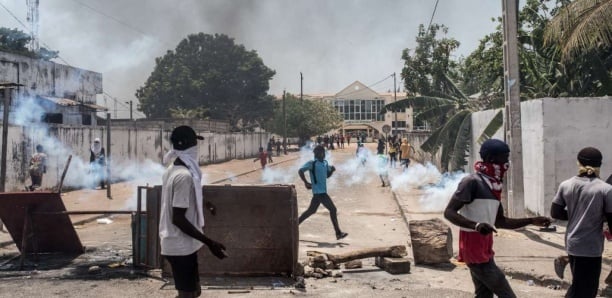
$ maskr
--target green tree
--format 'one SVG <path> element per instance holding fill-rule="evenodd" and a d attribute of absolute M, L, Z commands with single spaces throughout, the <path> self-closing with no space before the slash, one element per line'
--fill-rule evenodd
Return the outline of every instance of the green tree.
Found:
<path fill-rule="evenodd" d="M 402 77 L 405 83 L 405 88 L 411 96 L 391 104 L 386 105 L 381 113 L 389 111 L 399 111 L 411 106 L 415 112 L 414 123 L 426 122 L 432 126 L 432 135 L 421 145 L 421 149 L 432 154 L 440 152 L 442 170 L 454 170 L 462 168 L 466 163 L 466 155 L 469 150 L 471 138 L 471 114 L 481 109 L 481 102 L 474 100 L 470 100 L 453 81 L 452 77 L 458 77 L 457 64 L 451 60 L 451 54 L 460 44 L 452 38 L 435 38 L 440 29 L 445 35 L 449 29 L 443 26 L 435 24 L 428 30 L 421 24 L 417 38 L 417 47 L 412 51 L 405 49 L 402 57 L 405 61 Z M 498 113 L 485 130 L 481 138 L 487 138 L 494 134 L 501 125 L 501 113 Z"/>
<path fill-rule="evenodd" d="M 171 109 L 190 109 L 204 108 L 211 119 L 228 120 L 234 130 L 249 129 L 258 125 L 271 116 L 273 111 L 273 98 L 267 94 L 269 81 L 275 73 L 265 65 L 255 50 L 247 51 L 244 46 L 235 44 L 233 39 L 223 34 L 211 34 L 197 33 L 189 36 L 180 42 L 174 51 L 169 51 L 162 57 L 157 58 L 154 70 L 143 86 L 137 90 L 136 96 L 140 101 L 139 110 L 145 113 L 147 117 L 156 118 L 171 117 Z"/>
<path fill-rule="evenodd" d="M 561 7 L 558 12 L 550 21 L 545 30 L 545 42 L 548 44 L 557 44 L 561 53 L 561 58 L 566 61 L 584 52 L 601 51 L 606 51 L 612 47 L 612 0 L 577 0 Z"/>
<path fill-rule="evenodd" d="M 333 106 L 326 102 L 315 100 L 301 100 L 292 94 L 286 93 L 285 106 L 287 126 L 287 137 L 298 137 L 302 143 L 311 137 L 326 133 L 341 126 L 343 118 Z M 274 133 L 282 135 L 284 131 L 283 104 L 283 100 L 277 100 L 274 105 L 274 117 L 266 124 L 266 129 Z"/>
<path fill-rule="evenodd" d="M 27 34 L 20 30 L 0 27 L 0 51 L 11 53 L 38 59 L 47 60 L 47 61 L 58 57 L 58 51 L 50 50 L 41 46 L 38 53 L 33 52 L 26 47 L 31 40 L 31 36 Z"/>

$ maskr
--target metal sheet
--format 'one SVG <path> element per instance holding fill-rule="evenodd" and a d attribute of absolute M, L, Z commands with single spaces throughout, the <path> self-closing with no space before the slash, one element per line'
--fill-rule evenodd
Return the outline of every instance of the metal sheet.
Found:
<path fill-rule="evenodd" d="M 23 192 L 21 193 L 0 193 L 0 217 L 18 248 L 23 254 L 24 250 L 22 247 L 23 228 L 26 217 L 26 208 L 33 214 L 31 218 L 31 232 L 33 232 L 37 252 L 42 253 L 83 253 L 83 247 L 68 215 L 67 214 L 47 215 L 36 215 L 35 212 L 60 212 L 66 210 L 59 193 L 51 192 Z M 34 242 L 29 240 L 24 252 L 29 253 L 34 252 L 33 247 Z"/>
<path fill-rule="evenodd" d="M 299 234 L 298 227 L 296 190 L 293 185 L 279 185 L 259 186 L 205 185 L 203 189 L 205 201 L 212 203 L 216 208 L 216 216 L 205 209 L 206 224 L 204 231 L 207 236 L 225 245 L 228 258 L 220 260 L 213 256 L 205 245 L 198 253 L 199 267 L 200 274 L 206 276 L 234 275 L 253 276 L 286 274 L 290 275 L 294 273 L 297 262 Z M 172 273 L 164 260 L 163 272 L 165 276 Z"/>

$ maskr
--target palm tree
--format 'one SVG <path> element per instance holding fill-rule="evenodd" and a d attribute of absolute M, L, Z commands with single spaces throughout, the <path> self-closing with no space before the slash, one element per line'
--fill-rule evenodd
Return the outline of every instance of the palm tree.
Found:
<path fill-rule="evenodd" d="M 396 112 L 411 107 L 418 112 L 414 117 L 414 121 L 426 121 L 434 125 L 431 136 L 421 145 L 421 149 L 433 155 L 440 152 L 442 170 L 460 170 L 467 164 L 466 157 L 470 149 L 471 139 L 471 116 L 473 112 L 482 110 L 482 103 L 478 100 L 472 100 L 462 93 L 459 89 L 445 74 L 441 79 L 445 92 L 433 91 L 428 95 L 412 96 L 387 105 L 382 109 L 381 114 L 389 111 Z M 503 124 L 503 114 L 500 110 L 487 126 L 476 142 L 480 143 L 492 137 Z"/>
<path fill-rule="evenodd" d="M 560 49 L 563 60 L 568 60 L 577 54 L 583 52 L 597 51 L 599 49 L 609 49 L 612 45 L 612 0 L 576 0 L 561 8 L 559 12 L 554 16 L 548 25 L 545 32 L 545 40 L 547 44 L 557 43 Z"/>

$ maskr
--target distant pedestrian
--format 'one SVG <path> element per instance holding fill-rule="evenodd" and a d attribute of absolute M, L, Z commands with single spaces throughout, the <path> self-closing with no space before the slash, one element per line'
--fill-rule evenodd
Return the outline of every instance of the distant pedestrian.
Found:
<path fill-rule="evenodd" d="M 195 131 L 189 126 L 179 126 L 172 131 L 170 139 L 173 149 L 164 156 L 164 164 L 172 162 L 171 166 L 167 168 L 162 178 L 161 204 L 159 226 L 159 231 L 161 254 L 170 264 L 175 287 L 178 292 L 178 297 L 199 297 L 201 293 L 197 254 L 204 243 L 213 255 L 220 259 L 227 257 L 224 245 L 209 238 L 203 233 L 204 221 L 204 206 L 201 181 L 202 175 L 198 162 L 197 141 L 205 138 L 196 135 Z"/>
<path fill-rule="evenodd" d="M 274 140 L 272 137 L 267 144 L 266 151 L 268 159 L 268 162 L 271 163 L 273 162 L 272 155 L 273 157 L 273 147 L 275 144 L 274 145 Z"/>
<path fill-rule="evenodd" d="M 31 180 L 31 184 L 28 188 L 29 191 L 33 191 L 41 187 L 43 178 L 43 176 L 46 172 L 47 155 L 44 152 L 43 146 L 39 144 L 36 147 L 36 153 L 31 156 L 29 167 L 29 172 Z"/>
<path fill-rule="evenodd" d="M 569 256 L 568 260 L 572 274 L 572 284 L 568 290 L 565 297 L 596 297 L 598 290 L 604 244 L 603 223 L 607 220 L 608 229 L 612 231 L 612 186 L 603 181 L 599 177 L 602 160 L 602 154 L 598 149 L 591 147 L 581 149 L 577 156 L 578 164 L 578 175 L 562 182 L 553 200 L 551 208 L 551 216 L 556 219 L 568 221 L 565 239 L 566 250 Z"/>
<path fill-rule="evenodd" d="M 341 148 L 344 148 L 345 141 L 345 137 L 344 134 L 341 134 L 340 137 Z"/>
<path fill-rule="evenodd" d="M 383 140 L 382 138 L 378 140 L 377 148 L 377 152 L 383 151 L 382 152 L 384 153 L 386 145 L 385 144 L 384 138 Z"/>
<path fill-rule="evenodd" d="M 397 158 L 397 144 L 393 144 L 393 142 L 389 147 L 388 153 L 389 153 L 390 162 L 390 166 L 393 168 L 397 167 L 396 166 Z"/>
<path fill-rule="evenodd" d="M 349 134 L 347 134 L 346 138 L 347 142 L 347 146 L 351 147 L 350 146 L 350 143 L 351 135 Z"/>
<path fill-rule="evenodd" d="M 298 171 L 299 176 L 304 183 L 307 189 L 312 189 L 313 196 L 308 209 L 301 214 L 299 218 L 299 223 L 301 223 L 316 212 L 320 204 L 322 204 L 328 209 L 335 232 L 337 240 L 347 237 L 348 233 L 342 232 L 339 227 L 337 216 L 337 210 L 332 200 L 327 193 L 327 180 L 336 170 L 334 166 L 330 166 L 325 158 L 325 148 L 318 144 L 313 151 L 315 158 L 314 160 L 306 162 Z M 310 172 L 310 182 L 307 181 L 304 174 L 306 171 Z"/>
<path fill-rule="evenodd" d="M 377 155 L 377 172 L 382 183 L 382 187 L 388 186 L 389 184 L 388 171 L 388 159 L 384 152 L 384 148 L 383 150 L 378 150 Z"/>
<path fill-rule="evenodd" d="M 261 167 L 264 170 L 267 164 L 268 158 L 267 152 L 264 152 L 263 147 L 260 147 L 259 150 L 258 157 L 254 159 L 254 161 L 252 162 L 260 161 Z"/>
<path fill-rule="evenodd" d="M 401 165 L 404 166 L 404 170 L 406 170 L 410 164 L 410 160 L 411 154 L 415 152 L 414 148 L 409 144 L 406 138 L 404 138 L 401 145 L 400 146 L 400 157 Z"/>
<path fill-rule="evenodd" d="M 358 141 L 356 153 L 356 157 L 357 157 L 362 166 L 365 166 L 367 161 L 368 155 L 368 151 L 365 147 L 363 143 L 359 142 Z"/>
<path fill-rule="evenodd" d="M 278 156 L 282 155 L 281 154 L 281 144 L 280 140 L 277 139 L 275 144 L 276 146 L 277 157 Z"/>
<path fill-rule="evenodd" d="M 93 143 L 90 148 L 90 171 L 93 176 L 94 183 L 94 187 L 100 186 L 100 189 L 104 189 L 106 177 L 105 173 L 106 161 L 105 150 L 102 146 L 101 142 L 99 138 L 95 138 Z"/>
<path fill-rule="evenodd" d="M 337 147 L 339 150 L 341 147 L 340 137 L 339 135 L 335 135 L 334 137 L 336 141 Z"/>
<path fill-rule="evenodd" d="M 476 162 L 474 166 L 475 173 L 467 176 L 462 179 L 447 206 L 444 213 L 445 218 L 454 224 L 460 227 L 458 261 L 467 263 L 475 288 L 475 297 L 493 297 L 494 294 L 501 298 L 516 297 L 504 274 L 497 266 L 494 260 L 493 241 L 493 232 L 497 232 L 496 228 L 515 229 L 529 225 L 548 226 L 551 219 L 544 217 L 520 218 L 509 218 L 505 217 L 501 201 L 504 175 L 508 167 L 509 149 L 508 144 L 496 139 L 490 139 L 483 143 L 480 150 L 481 161 Z"/>

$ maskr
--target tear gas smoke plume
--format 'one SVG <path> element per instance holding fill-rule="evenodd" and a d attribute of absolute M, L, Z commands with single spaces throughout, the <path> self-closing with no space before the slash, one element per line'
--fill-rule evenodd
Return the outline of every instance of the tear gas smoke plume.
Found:
<path fill-rule="evenodd" d="M 89 159 L 90 155 L 90 143 L 79 144 L 78 142 L 70 143 L 64 143 L 51 133 L 47 124 L 41 121 L 45 111 L 33 97 L 23 97 L 16 100 L 17 105 L 11 116 L 11 123 L 25 127 L 25 133 L 31 144 L 29 154 L 33 154 L 37 144 L 42 145 L 48 157 L 48 171 L 58 173 L 58 180 L 65 166 L 68 156 L 73 156 L 64 181 L 64 187 L 73 188 L 93 188 L 96 182 L 91 170 Z M 136 185 L 143 185 L 148 184 L 153 185 L 161 183 L 161 177 L 164 171 L 164 167 L 158 163 L 150 160 L 138 161 L 114 161 L 111 156 L 109 160 L 112 171 L 111 181 L 130 181 L 136 191 Z M 77 149 L 70 145 L 83 145 Z M 28 160 L 30 156 L 22 156 Z M 135 206 L 135 202 L 127 205 Z"/>

